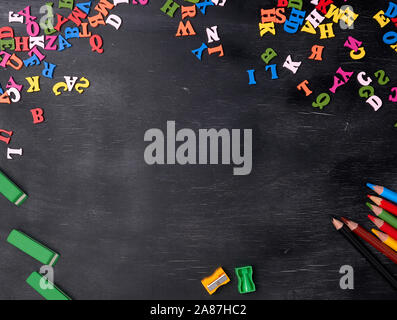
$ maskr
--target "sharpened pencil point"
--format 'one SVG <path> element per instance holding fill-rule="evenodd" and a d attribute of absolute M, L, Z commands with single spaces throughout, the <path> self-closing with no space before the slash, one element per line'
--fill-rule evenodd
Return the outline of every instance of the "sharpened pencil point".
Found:
<path fill-rule="evenodd" d="M 335 218 L 333 218 L 332 221 L 333 224 L 336 229 L 339 230 L 343 227 L 343 223 Z"/>
<path fill-rule="evenodd" d="M 368 215 L 368 218 L 380 229 L 381 229 L 385 222 L 382 220 L 371 215 Z"/>
<path fill-rule="evenodd" d="M 373 205 L 367 202 L 366 204 L 375 215 L 378 216 L 383 212 L 383 209 L 375 205 Z"/>
<path fill-rule="evenodd" d="M 370 195 L 368 195 L 368 198 L 377 205 L 379 205 L 377 206 L 381 205 L 382 201 L 382 199 L 378 197 Z"/>
<path fill-rule="evenodd" d="M 368 187 L 373 190 L 374 190 L 375 187 L 376 186 L 370 183 L 365 184 L 368 186 L 366 187 Z"/>
<path fill-rule="evenodd" d="M 387 241 L 387 240 L 389 236 L 386 234 L 375 229 L 371 229 L 372 233 L 373 233 L 383 242 Z"/>

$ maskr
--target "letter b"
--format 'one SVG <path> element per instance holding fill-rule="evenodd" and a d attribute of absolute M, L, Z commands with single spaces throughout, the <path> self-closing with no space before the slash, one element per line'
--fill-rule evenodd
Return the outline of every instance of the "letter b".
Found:
<path fill-rule="evenodd" d="M 43 109 L 39 108 L 34 108 L 36 109 L 32 109 L 31 111 L 33 118 L 33 123 L 36 124 L 44 122 L 45 118 L 44 120 L 43 112 L 44 113 Z"/>

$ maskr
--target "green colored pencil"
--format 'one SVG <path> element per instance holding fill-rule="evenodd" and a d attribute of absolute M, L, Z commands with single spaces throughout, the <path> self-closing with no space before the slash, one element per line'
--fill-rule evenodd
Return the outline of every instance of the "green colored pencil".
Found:
<path fill-rule="evenodd" d="M 68 296 L 53 284 L 51 282 L 52 286 L 54 287 L 43 289 L 40 283 L 42 279 L 46 281 L 44 282 L 48 282 L 50 283 L 48 279 L 43 279 L 45 277 L 37 272 L 33 272 L 28 278 L 26 281 L 29 285 L 47 300 L 72 300 Z"/>
<path fill-rule="evenodd" d="M 381 219 L 386 222 L 392 226 L 397 229 L 397 217 L 394 216 L 385 210 L 375 205 L 373 205 L 367 202 L 366 205 L 370 208 L 373 213 Z"/>

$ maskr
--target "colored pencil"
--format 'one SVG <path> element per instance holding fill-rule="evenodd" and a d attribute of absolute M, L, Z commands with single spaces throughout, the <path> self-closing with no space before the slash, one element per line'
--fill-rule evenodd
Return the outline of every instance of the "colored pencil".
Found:
<path fill-rule="evenodd" d="M 395 251 L 397 251 L 397 241 L 388 235 L 382 232 L 375 229 L 370 230 L 385 244 L 391 248 Z"/>
<path fill-rule="evenodd" d="M 386 233 L 390 236 L 396 240 L 397 240 L 397 229 L 393 228 L 392 226 L 380 219 L 372 216 L 373 215 L 368 215 L 368 218 L 381 230 Z"/>
<path fill-rule="evenodd" d="M 337 231 L 339 231 L 356 249 L 387 281 L 391 284 L 391 286 L 397 289 L 397 281 L 394 277 L 383 265 L 377 258 L 362 242 L 359 238 L 355 237 L 351 230 L 347 226 L 337 219 L 333 218 L 332 222 Z"/>
<path fill-rule="evenodd" d="M 367 186 L 379 195 L 395 203 L 397 203 L 397 193 L 382 186 L 375 185 L 368 183 L 367 182 Z"/>
<path fill-rule="evenodd" d="M 383 254 L 396 264 L 397 264 L 397 253 L 389 247 L 384 244 L 378 239 L 373 235 L 356 223 L 347 219 L 342 217 L 342 221 L 358 236 L 372 246 Z"/>
<path fill-rule="evenodd" d="M 369 197 L 375 204 L 384 209 L 390 213 L 396 216 L 397 216 L 397 206 L 390 202 L 381 198 L 373 196 L 368 195 L 368 199 Z"/>
<path fill-rule="evenodd" d="M 391 225 L 392 227 L 397 228 L 397 217 L 394 216 L 389 213 L 385 210 L 377 206 L 368 203 L 365 204 L 370 208 L 373 213 L 381 219 Z"/>

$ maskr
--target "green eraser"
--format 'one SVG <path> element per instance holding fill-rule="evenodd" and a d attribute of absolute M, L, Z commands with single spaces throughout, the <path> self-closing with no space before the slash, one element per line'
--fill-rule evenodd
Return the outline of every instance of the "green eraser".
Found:
<path fill-rule="evenodd" d="M 19 206 L 24 202 L 25 202 L 28 197 L 25 193 L 8 178 L 4 173 L 0 172 L 0 193 L 1 193 L 10 201 L 16 205 Z"/>
<path fill-rule="evenodd" d="M 55 252 L 31 238 L 22 232 L 17 230 L 12 230 L 7 239 L 7 243 L 8 242 L 30 256 L 45 265 L 53 266 L 57 261 L 60 255 Z"/>
<path fill-rule="evenodd" d="M 69 297 L 63 292 L 53 284 L 44 276 L 37 272 L 34 272 L 27 278 L 26 282 L 35 290 L 42 296 L 47 300 L 71 300 L 71 298 Z M 53 286 L 50 288 L 46 287 L 45 289 L 41 284 L 42 279 L 46 284 L 50 284 Z"/>

